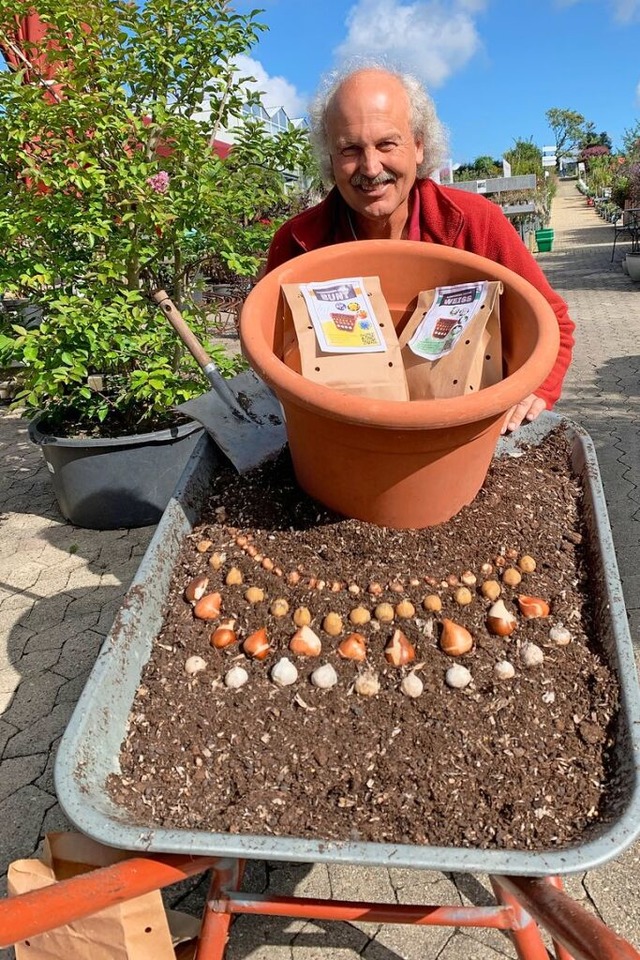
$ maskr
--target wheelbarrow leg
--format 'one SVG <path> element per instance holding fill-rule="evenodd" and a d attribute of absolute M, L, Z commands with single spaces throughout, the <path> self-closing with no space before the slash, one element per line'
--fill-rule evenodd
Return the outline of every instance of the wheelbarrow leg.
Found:
<path fill-rule="evenodd" d="M 232 916 L 231 912 L 221 912 L 212 908 L 213 903 L 221 903 L 226 892 L 238 890 L 241 884 L 244 867 L 244 860 L 220 859 L 213 868 L 194 960 L 223 960 L 229 933 Z"/>
<path fill-rule="evenodd" d="M 501 886 L 495 877 L 491 876 L 490 881 L 497 901 L 513 910 L 517 923 L 509 932 L 515 947 L 519 960 L 549 960 L 549 955 L 541 936 L 540 930 L 536 922 L 524 909 L 516 897 Z"/>
<path fill-rule="evenodd" d="M 555 940 L 553 940 L 554 949 L 555 949 L 556 960 L 574 960 L 573 956 L 560 944 Z M 549 884 L 559 890 L 564 892 L 564 886 L 561 877 L 557 876 L 545 878 Z"/>

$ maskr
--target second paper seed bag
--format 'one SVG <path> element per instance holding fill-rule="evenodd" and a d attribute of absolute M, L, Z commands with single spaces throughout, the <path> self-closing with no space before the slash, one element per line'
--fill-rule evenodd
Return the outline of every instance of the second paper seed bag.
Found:
<path fill-rule="evenodd" d="M 503 378 L 500 324 L 500 295 L 503 289 L 501 281 L 481 281 L 437 288 L 420 292 L 416 308 L 402 332 L 400 341 L 410 400 L 424 399 L 449 398 L 475 392 L 498 382 Z"/>
<path fill-rule="evenodd" d="M 309 380 L 347 393 L 379 399 L 408 400 L 409 396 L 399 343 L 388 306 L 382 293 L 378 276 L 359 278 L 342 278 L 327 282 L 283 285 L 284 305 L 284 326 L 282 356 L 286 364 Z M 322 316 L 313 309 L 317 301 L 323 309 Z"/>
<path fill-rule="evenodd" d="M 175 960 L 175 953 L 160 890 L 149 893 L 104 909 L 94 914 L 36 936 L 15 946 L 16 960 Z M 106 847 L 82 835 L 74 833 L 55 833 L 47 835 L 41 860 L 33 859 L 15 861 L 8 867 L 8 894 L 14 895 L 36 890 L 73 876 L 126 859 L 133 854 Z"/>

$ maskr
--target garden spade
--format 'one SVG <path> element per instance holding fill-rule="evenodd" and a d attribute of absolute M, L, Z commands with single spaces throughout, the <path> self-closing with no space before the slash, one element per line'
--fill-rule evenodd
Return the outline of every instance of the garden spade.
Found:
<path fill-rule="evenodd" d="M 224 378 L 189 327 L 175 305 L 164 290 L 152 292 L 152 297 L 207 377 L 213 389 L 207 393 L 178 405 L 177 409 L 201 423 L 240 474 L 245 473 L 276 457 L 288 442 L 279 402 L 274 394 L 250 369 L 228 380 Z"/>

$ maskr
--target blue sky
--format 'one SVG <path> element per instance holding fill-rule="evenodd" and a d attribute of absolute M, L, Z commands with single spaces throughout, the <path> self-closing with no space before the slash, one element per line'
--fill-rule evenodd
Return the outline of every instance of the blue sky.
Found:
<path fill-rule="evenodd" d="M 552 107 L 575 110 L 594 123 L 597 132 L 607 131 L 616 149 L 622 147 L 622 134 L 640 120 L 640 0 L 261 0 L 238 0 L 233 4 L 239 13 L 262 7 L 260 18 L 269 28 L 241 67 L 258 79 L 266 107 L 284 106 L 291 117 L 302 116 L 323 74 L 351 56 L 372 54 L 391 58 L 424 80 L 450 133 L 451 155 L 455 163 L 466 163 L 484 154 L 499 158 L 518 139 L 531 139 L 540 147 L 554 142 L 544 114 Z"/>

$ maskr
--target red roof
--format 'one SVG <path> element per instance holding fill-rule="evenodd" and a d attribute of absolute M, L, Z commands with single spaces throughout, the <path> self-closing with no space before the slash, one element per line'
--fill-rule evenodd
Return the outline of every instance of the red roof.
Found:
<path fill-rule="evenodd" d="M 231 144 L 215 139 L 213 143 L 213 149 L 216 154 L 222 159 L 226 158 L 230 152 L 232 148 L 232 144 Z"/>

